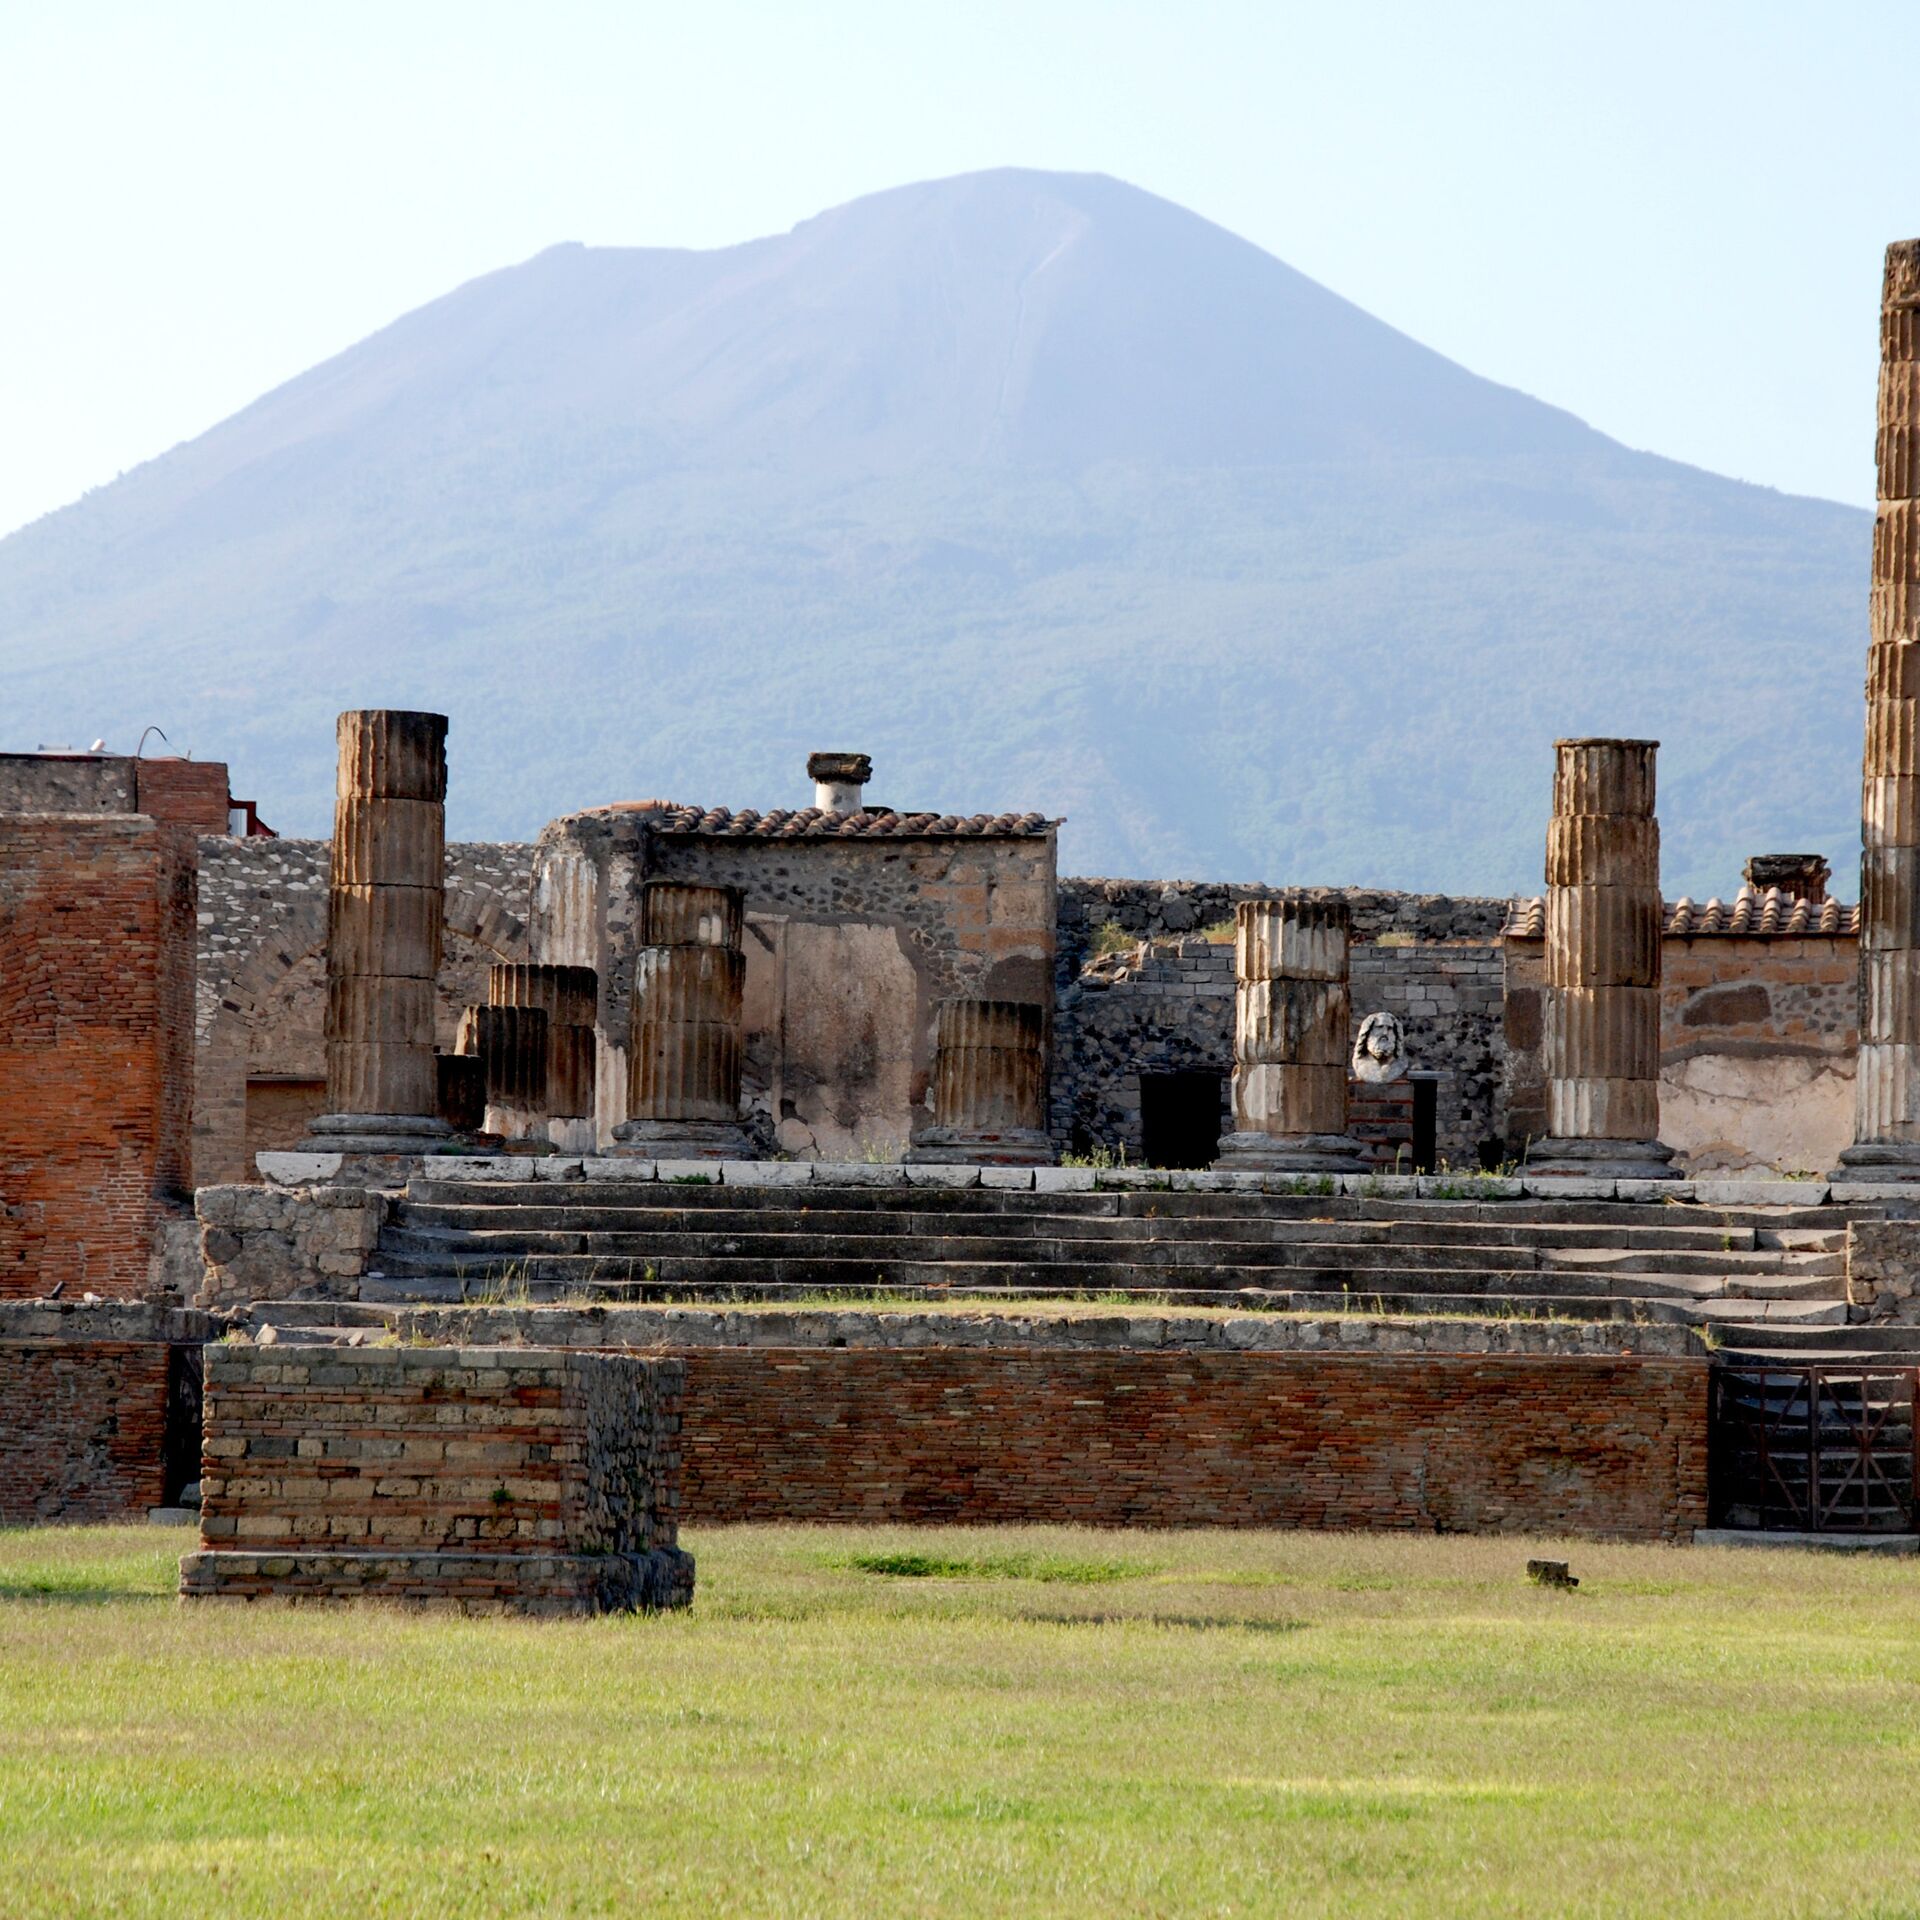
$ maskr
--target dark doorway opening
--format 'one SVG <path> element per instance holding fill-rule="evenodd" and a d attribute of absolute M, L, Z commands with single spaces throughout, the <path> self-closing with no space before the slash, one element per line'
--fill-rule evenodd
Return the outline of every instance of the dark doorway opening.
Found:
<path fill-rule="evenodd" d="M 1222 1126 L 1223 1074 L 1203 1070 L 1141 1074 L 1142 1157 L 1149 1166 L 1169 1168 L 1199 1168 L 1209 1166 L 1218 1155 Z"/>
<path fill-rule="evenodd" d="M 1414 1075 L 1409 1076 L 1413 1098 L 1411 1156 L 1413 1172 L 1430 1173 L 1437 1169 L 1437 1078 Z"/>

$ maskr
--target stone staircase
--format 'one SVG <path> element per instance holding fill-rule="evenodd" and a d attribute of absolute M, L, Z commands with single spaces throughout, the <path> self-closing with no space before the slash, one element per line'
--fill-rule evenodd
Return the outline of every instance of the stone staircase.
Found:
<path fill-rule="evenodd" d="M 1917 1330 L 1849 1327 L 1844 1296 L 1845 1208 L 1647 1204 L 1575 1199 L 1415 1200 L 1237 1191 L 1027 1191 L 986 1187 L 834 1185 L 817 1170 L 808 1186 L 720 1186 L 667 1182 L 415 1179 L 395 1205 L 361 1294 L 364 1302 L 730 1302 L 885 1293 L 964 1305 L 1031 1297 L 1286 1311 L 1660 1321 L 1693 1325 L 1723 1360 L 1920 1360 Z"/>

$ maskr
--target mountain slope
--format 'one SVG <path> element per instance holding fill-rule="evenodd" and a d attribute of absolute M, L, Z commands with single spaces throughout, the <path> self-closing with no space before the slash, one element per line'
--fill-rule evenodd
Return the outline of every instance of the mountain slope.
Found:
<path fill-rule="evenodd" d="M 642 792 L 737 804 L 793 804 L 807 748 L 852 744 L 875 754 L 879 800 L 945 808 L 1043 806 L 1068 813 L 1068 868 L 1503 890 L 1536 878 L 1554 734 L 1601 730 L 1661 736 L 1669 888 L 1724 890 L 1745 852 L 1804 844 L 1847 858 L 1856 807 L 1868 517 L 1632 454 L 1563 413 L 1464 372 L 1240 240 L 1167 203 L 1105 178 L 1001 172 L 897 190 L 829 212 L 783 236 L 709 253 L 563 246 L 459 289 L 274 392 L 214 430 L 0 544 L 0 630 L 17 741 L 132 736 L 149 721 L 226 758 L 282 830 L 325 830 L 333 711 L 347 704 L 435 705 L 451 714 L 455 832 L 523 836 L 564 808 Z"/>

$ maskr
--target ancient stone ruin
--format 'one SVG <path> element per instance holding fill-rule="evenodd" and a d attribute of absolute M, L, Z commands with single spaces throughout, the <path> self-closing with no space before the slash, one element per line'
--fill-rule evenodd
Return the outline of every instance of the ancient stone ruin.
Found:
<path fill-rule="evenodd" d="M 343 714 L 333 840 L 276 839 L 213 762 L 0 754 L 0 1394 L 22 1413 L 0 1436 L 0 1521 L 198 1508 L 203 1537 L 182 1589 L 193 1599 L 345 1599 L 561 1612 L 687 1601 L 677 1518 L 1510 1529 L 1684 1541 L 1711 1518 L 1776 1527 L 1793 1503 L 1750 1475 L 1736 1498 L 1716 1479 L 1782 1441 L 1778 1406 L 1871 1457 L 1874 1469 L 1828 1485 L 1822 1444 L 1800 1448 L 1816 1526 L 1912 1524 L 1911 1407 L 1857 1383 L 1920 1367 L 1920 1138 L 1912 957 L 1920 947 L 1918 728 L 1920 242 L 1888 255 L 1859 908 L 1833 898 L 1821 856 L 1756 853 L 1726 899 L 1662 898 L 1653 741 L 1585 737 L 1556 743 L 1541 896 L 1518 899 L 1058 875 L 1056 819 L 872 805 L 867 755 L 815 753 L 793 808 L 617 801 L 564 815 L 526 844 L 445 844 L 446 720 L 378 709 Z"/>

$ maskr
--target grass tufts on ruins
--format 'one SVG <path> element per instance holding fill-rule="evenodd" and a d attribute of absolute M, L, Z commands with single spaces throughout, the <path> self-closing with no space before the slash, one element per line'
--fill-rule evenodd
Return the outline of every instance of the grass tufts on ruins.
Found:
<path fill-rule="evenodd" d="M 1183 1531 L 1122 1536 L 1067 1530 L 788 1529 L 692 1530 L 701 1584 L 689 1613 L 568 1623 L 422 1618 L 383 1609 L 183 1611 L 172 1599 L 180 1537 L 142 1528 L 0 1532 L 0 1815 L 7 1915 L 490 1915 L 654 1910 L 706 1914 L 1749 1914 L 1758 1888 L 1777 1912 L 1910 1912 L 1920 1846 L 1910 1815 L 1920 1732 L 1912 1562 L 1494 1538 Z M 1543 1552 L 1572 1563 L 1577 1592 L 1532 1586 L 1524 1565 Z M 1123 1578 L 1049 1578 L 1045 1568 L 1124 1566 Z"/>

